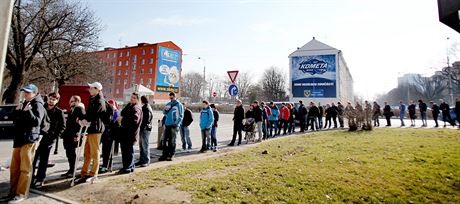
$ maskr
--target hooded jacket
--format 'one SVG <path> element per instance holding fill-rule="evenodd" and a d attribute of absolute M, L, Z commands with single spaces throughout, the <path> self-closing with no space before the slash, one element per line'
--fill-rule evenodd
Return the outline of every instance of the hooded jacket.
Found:
<path fill-rule="evenodd" d="M 271 107 L 271 111 L 272 113 L 269 118 L 270 121 L 278 121 L 279 119 L 279 115 L 280 113 L 277 107 L 276 108 L 276 104 L 275 106 Z"/>
<path fill-rule="evenodd" d="M 290 116 L 290 112 L 288 107 L 286 106 L 282 106 L 280 110 L 280 119 L 288 121 L 286 120 L 289 120 Z"/>
<path fill-rule="evenodd" d="M 200 126 L 201 130 L 210 129 L 211 129 L 214 121 L 214 118 L 212 109 L 209 107 L 207 107 L 202 110 L 200 114 Z"/>
<path fill-rule="evenodd" d="M 76 148 L 78 144 L 79 143 L 74 140 L 77 136 L 78 131 L 79 133 L 80 126 L 77 121 L 77 119 L 81 119 L 85 116 L 85 111 L 83 107 L 79 106 L 74 106 L 76 107 L 72 107 L 70 112 L 68 115 L 66 123 L 66 128 L 63 134 L 62 135 L 64 146 L 67 149 L 72 147 Z"/>
<path fill-rule="evenodd" d="M 242 123 L 243 119 L 244 121 L 245 116 L 244 109 L 242 105 L 235 107 L 234 112 L 233 120 L 235 124 L 236 122 L 237 124 Z"/>
<path fill-rule="evenodd" d="M 139 136 L 140 128 L 142 121 L 143 116 L 142 107 L 138 104 L 133 104 L 129 103 L 121 112 L 122 120 L 121 124 L 122 126 L 122 130 L 123 134 L 122 134 L 120 139 L 123 141 L 130 143 L 128 144 L 133 144 L 138 141 Z"/>
<path fill-rule="evenodd" d="M 87 132 L 88 134 L 103 133 L 105 128 L 104 124 L 102 121 L 103 116 L 106 111 L 105 100 L 100 96 L 102 95 L 98 94 L 95 96 L 90 97 L 90 100 L 88 108 L 85 116 L 84 117 L 87 121 L 91 123 L 89 127 Z"/>
<path fill-rule="evenodd" d="M 193 115 L 191 110 L 187 108 L 185 108 L 184 113 L 184 117 L 182 122 L 182 126 L 185 127 L 186 127 L 190 126 L 193 121 Z"/>
<path fill-rule="evenodd" d="M 50 128 L 47 135 L 44 135 L 44 136 L 41 141 L 41 144 L 52 145 L 55 143 L 55 139 L 56 139 L 62 135 L 66 127 L 64 114 L 62 110 L 56 106 L 51 109 L 47 109 L 48 105 L 49 104 L 45 104 L 45 109 L 50 120 Z"/>
<path fill-rule="evenodd" d="M 166 104 L 164 111 L 163 109 L 163 114 L 166 116 L 165 121 L 165 126 L 176 127 L 180 127 L 181 124 L 184 116 L 183 105 L 177 100 L 173 100 L 175 101 L 170 101 L 170 102 Z"/>
<path fill-rule="evenodd" d="M 13 145 L 14 148 L 20 147 L 26 144 L 34 143 L 38 140 L 40 132 L 40 127 L 45 115 L 44 101 L 40 95 L 35 96 L 30 102 L 26 101 L 23 104 L 21 110 L 15 110 L 13 116 L 14 114 L 15 133 Z M 24 110 L 27 106 L 31 106 L 29 110 Z"/>

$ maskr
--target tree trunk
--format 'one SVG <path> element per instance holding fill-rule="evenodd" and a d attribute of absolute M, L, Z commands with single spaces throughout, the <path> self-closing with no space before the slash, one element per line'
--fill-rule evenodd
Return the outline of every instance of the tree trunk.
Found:
<path fill-rule="evenodd" d="M 14 104 L 18 103 L 19 95 L 19 90 L 20 88 L 23 84 L 24 77 L 22 74 L 18 73 L 14 73 L 13 75 L 12 73 L 12 78 L 11 82 L 5 91 L 3 95 L 3 97 L 5 104 Z"/>

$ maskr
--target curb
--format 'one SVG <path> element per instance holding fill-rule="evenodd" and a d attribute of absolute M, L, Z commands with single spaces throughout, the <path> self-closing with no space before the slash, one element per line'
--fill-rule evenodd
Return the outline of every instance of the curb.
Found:
<path fill-rule="evenodd" d="M 63 203 L 70 204 L 78 204 L 78 202 L 72 201 L 68 199 L 62 197 L 47 193 L 33 189 L 30 189 L 29 191 L 35 194 L 36 194 L 52 199 Z"/>

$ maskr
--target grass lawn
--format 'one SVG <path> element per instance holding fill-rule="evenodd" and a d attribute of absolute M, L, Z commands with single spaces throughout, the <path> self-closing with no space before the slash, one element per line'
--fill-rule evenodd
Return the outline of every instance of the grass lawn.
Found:
<path fill-rule="evenodd" d="M 371 132 L 361 132 L 331 131 L 314 133 L 304 136 L 298 136 L 263 142 L 257 146 L 216 158 L 176 165 L 138 174 L 142 182 L 135 184 L 136 189 L 144 189 L 161 187 L 172 185 L 191 194 L 193 203 L 328 203 L 332 202 L 365 203 L 460 203 L 460 131 L 456 130 L 378 129 Z M 269 154 L 261 154 L 266 150 Z"/>

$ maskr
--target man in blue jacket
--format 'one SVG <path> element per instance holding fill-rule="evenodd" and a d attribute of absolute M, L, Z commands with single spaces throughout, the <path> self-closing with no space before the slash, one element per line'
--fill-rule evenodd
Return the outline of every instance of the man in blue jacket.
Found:
<path fill-rule="evenodd" d="M 170 102 L 166 104 L 165 109 L 162 111 L 165 116 L 165 130 L 163 144 L 163 151 L 162 155 L 159 159 L 159 161 L 172 161 L 175 154 L 176 144 L 176 137 L 180 126 L 184 117 L 184 113 L 182 104 L 177 100 L 176 101 L 176 96 L 174 92 L 169 93 Z"/>
<path fill-rule="evenodd" d="M 207 143 L 208 139 L 210 136 L 211 129 L 214 122 L 214 118 L 212 110 L 209 105 L 209 102 L 205 100 L 204 102 L 203 100 L 203 108 L 200 114 L 200 126 L 202 138 L 202 147 L 200 151 L 202 153 L 206 152 L 208 148 L 207 149 L 208 145 Z"/>

